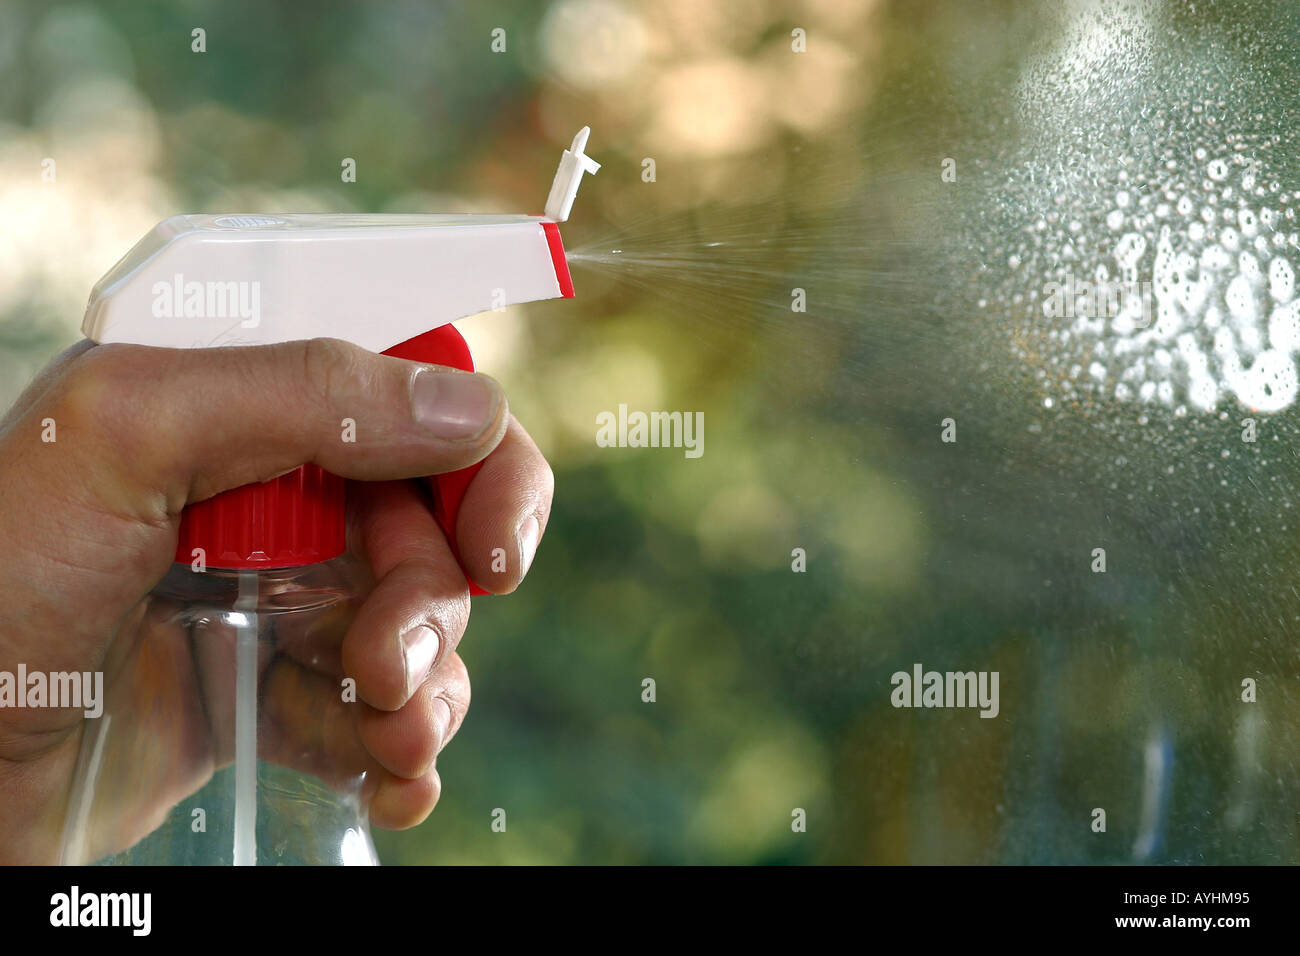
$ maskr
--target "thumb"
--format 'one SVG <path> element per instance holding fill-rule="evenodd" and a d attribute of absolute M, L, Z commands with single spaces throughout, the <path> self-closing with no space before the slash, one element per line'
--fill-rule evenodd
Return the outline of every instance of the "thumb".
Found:
<path fill-rule="evenodd" d="M 388 480 L 454 471 L 481 460 L 501 441 L 508 424 L 507 402 L 498 384 L 489 377 L 375 354 L 337 339 L 315 339 L 267 346 L 182 350 L 116 344 L 93 347 L 71 363 L 62 379 L 45 392 L 39 413 L 53 418 L 58 430 L 55 457 L 72 456 L 69 461 L 45 462 L 58 468 L 114 472 L 122 480 L 110 483 L 129 499 L 108 503 L 121 513 L 164 503 L 172 515 L 186 504 L 247 483 L 267 480 L 309 461 L 345 478 Z"/>

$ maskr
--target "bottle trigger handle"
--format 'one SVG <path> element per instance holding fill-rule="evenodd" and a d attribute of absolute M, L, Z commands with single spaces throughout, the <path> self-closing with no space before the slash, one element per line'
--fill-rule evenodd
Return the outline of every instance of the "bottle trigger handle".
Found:
<path fill-rule="evenodd" d="M 384 351 L 383 354 L 407 360 L 450 367 L 469 372 L 475 371 L 473 361 L 468 345 L 453 324 L 445 324 L 407 340 Z M 424 479 L 433 498 L 435 519 L 443 531 L 458 563 L 464 569 L 456 536 L 456 525 L 460 504 L 466 490 L 483 464 L 479 462 L 466 468 Z M 479 586 L 466 574 L 471 595 L 482 595 L 490 593 Z"/>

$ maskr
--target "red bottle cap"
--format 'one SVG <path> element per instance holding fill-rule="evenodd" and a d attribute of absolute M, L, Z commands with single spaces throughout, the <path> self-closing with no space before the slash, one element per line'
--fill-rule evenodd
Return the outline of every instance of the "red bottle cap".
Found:
<path fill-rule="evenodd" d="M 289 568 L 326 561 L 341 555 L 346 547 L 345 480 L 310 463 L 267 482 L 244 485 L 183 509 L 175 561 L 189 564 L 195 560 L 195 549 L 201 549 L 204 566 L 217 569 Z"/>

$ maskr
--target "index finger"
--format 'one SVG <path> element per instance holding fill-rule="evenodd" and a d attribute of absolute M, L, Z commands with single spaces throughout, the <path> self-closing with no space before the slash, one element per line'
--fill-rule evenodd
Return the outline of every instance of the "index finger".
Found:
<path fill-rule="evenodd" d="M 504 438 L 486 458 L 463 498 L 457 520 L 457 543 L 464 568 L 474 582 L 493 594 L 509 593 L 518 587 L 530 567 L 549 518 L 554 494 L 554 478 L 552 470 L 539 449 L 512 414 Z"/>

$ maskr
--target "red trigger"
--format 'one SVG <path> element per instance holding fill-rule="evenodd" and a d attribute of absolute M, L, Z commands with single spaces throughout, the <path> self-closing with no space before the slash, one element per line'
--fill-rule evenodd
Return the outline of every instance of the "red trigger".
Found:
<path fill-rule="evenodd" d="M 466 371 L 474 371 L 473 361 L 468 345 L 453 324 L 447 324 L 416 336 L 386 350 L 383 354 L 403 359 L 456 368 Z M 455 533 L 456 523 L 460 504 L 465 491 L 481 466 L 481 462 L 461 470 L 426 478 L 434 499 L 434 517 L 444 532 L 458 562 L 464 570 Z M 471 595 L 489 594 L 466 575 Z"/>

